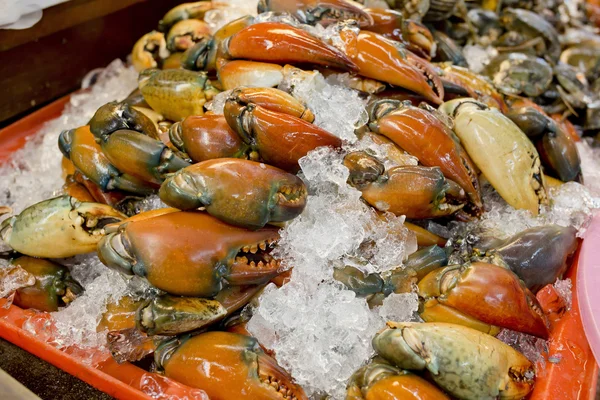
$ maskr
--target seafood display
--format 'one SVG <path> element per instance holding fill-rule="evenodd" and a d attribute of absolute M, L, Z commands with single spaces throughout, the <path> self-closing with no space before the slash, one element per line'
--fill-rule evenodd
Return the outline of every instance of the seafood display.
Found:
<path fill-rule="evenodd" d="M 594 9 L 578 3 L 432 0 L 428 1 L 259 0 L 249 15 L 237 15 L 234 2 L 202 1 L 178 5 L 132 47 L 128 85 L 93 107 L 91 115 L 62 122 L 65 128 L 51 136 L 52 171 L 64 186 L 25 200 L 8 193 L 0 206 L 0 292 L 9 304 L 49 314 L 63 345 L 102 348 L 120 363 L 131 362 L 166 381 L 184 385 L 211 399 L 524 399 L 534 391 L 548 354 L 527 352 L 504 339 L 510 335 L 545 344 L 556 328 L 556 317 L 541 298 L 548 291 L 561 292 L 561 302 L 571 304 L 564 275 L 572 263 L 593 211 L 600 208 L 600 29 Z M 68 312 L 89 317 L 84 328 L 72 326 Z M 73 342 L 63 331 L 82 333 Z"/>

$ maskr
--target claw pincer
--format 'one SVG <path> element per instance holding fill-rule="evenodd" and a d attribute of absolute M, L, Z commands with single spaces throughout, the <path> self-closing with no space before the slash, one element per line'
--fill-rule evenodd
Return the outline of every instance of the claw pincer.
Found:
<path fill-rule="evenodd" d="M 440 110 L 454 118 L 454 130 L 460 139 L 462 144 L 474 163 L 506 202 L 515 208 L 529 210 L 533 215 L 538 215 L 540 204 L 546 204 L 548 200 L 539 154 L 527 137 L 512 121 L 497 110 L 488 108 L 485 104 L 469 98 L 463 98 L 449 101 L 440 106 Z"/>
<path fill-rule="evenodd" d="M 513 272 L 506 268 L 482 262 L 476 262 L 462 266 L 456 265 L 448 266 L 429 273 L 418 284 L 420 296 L 426 299 L 425 308 L 421 314 L 424 321 L 440 321 L 438 317 L 442 311 L 446 315 L 450 315 L 449 307 L 487 324 L 510 329 L 544 338 L 548 337 L 547 322 L 539 304 L 534 296 L 525 286 Z M 451 320 L 440 320 L 443 322 L 452 322 Z"/>
<path fill-rule="evenodd" d="M 418 158 L 423 165 L 431 167 L 439 167 L 446 177 L 458 183 L 465 191 L 471 200 L 475 215 L 481 214 L 483 206 L 480 191 L 478 177 L 473 162 L 451 130 L 430 110 L 415 107 L 407 103 L 391 100 L 379 100 L 372 103 L 369 108 L 371 122 L 369 126 L 373 131 L 386 136 L 403 149 Z"/>
<path fill-rule="evenodd" d="M 16 305 L 24 309 L 32 308 L 41 311 L 51 312 L 58 311 L 59 308 L 68 304 L 79 294 L 83 291 L 80 285 L 72 279 L 68 269 L 65 267 L 45 259 L 35 258 L 26 256 L 22 256 L 12 261 L 12 264 L 23 269 L 28 273 L 35 277 L 35 283 L 31 286 L 23 287 L 16 290 L 13 302 Z"/>
<path fill-rule="evenodd" d="M 241 139 L 236 132 L 230 128 L 224 116 L 213 114 L 214 115 L 193 116 L 189 116 L 182 121 L 174 123 L 169 129 L 169 136 L 172 144 L 179 150 L 187 154 L 192 161 L 197 162 L 220 158 L 250 158 L 251 156 L 249 148 Z"/>
<path fill-rule="evenodd" d="M 226 101 L 224 113 L 230 127 L 235 130 L 245 143 L 258 153 L 265 162 L 289 172 L 295 172 L 299 170 L 298 160 L 303 157 L 310 151 L 322 146 L 340 147 L 342 143 L 341 139 L 301 118 L 285 113 L 270 110 L 262 106 L 246 102 L 235 96 Z M 304 116 L 309 115 L 303 111 Z"/>
<path fill-rule="evenodd" d="M 517 351 L 495 338 L 476 330 L 457 325 L 445 323 L 404 323 L 388 322 L 388 327 L 377 335 L 373 340 L 373 346 L 379 355 L 400 368 L 412 370 L 428 370 L 433 380 L 448 393 L 460 399 L 472 400 L 519 399 L 524 397 L 532 390 L 535 373 L 532 363 Z"/>
<path fill-rule="evenodd" d="M 233 333 L 216 331 L 203 333 L 196 336 L 170 340 L 162 343 L 157 350 L 154 358 L 159 370 L 166 376 L 191 387 L 202 388 L 211 399 L 232 400 L 249 400 L 262 399 L 285 400 L 304 400 L 308 399 L 301 387 L 293 383 L 291 376 L 277 364 L 275 360 L 262 351 L 257 340 L 251 337 Z"/>
<path fill-rule="evenodd" d="M 0 224 L 0 238 L 6 242 L 12 249 L 26 255 L 45 258 L 61 258 L 93 252 L 104 234 L 104 227 L 108 224 L 117 222 L 126 218 L 124 215 L 107 205 L 89 202 L 81 202 L 69 196 L 65 195 L 37 203 L 25 209 L 18 215 L 7 219 Z"/>
<path fill-rule="evenodd" d="M 228 223 L 252 229 L 261 228 L 269 222 L 283 222 L 293 219 L 302 212 L 306 204 L 307 190 L 302 180 L 296 176 L 274 167 L 253 161 L 237 159 L 217 159 L 202 162 L 183 169 L 168 178 L 161 187 L 159 194 L 162 200 L 170 206 L 185 210 L 191 210 L 204 207 L 208 213 Z"/>
<path fill-rule="evenodd" d="M 262 284 L 277 275 L 280 262 L 268 253 L 279 238 L 277 229 L 267 228 L 251 231 L 230 225 L 202 212 L 179 212 L 166 209 L 165 213 L 153 212 L 147 217 L 141 214 L 123 222 L 117 230 L 107 235 L 98 245 L 98 253 L 102 262 L 109 267 L 129 275 L 136 275 L 144 277 L 154 286 L 171 294 L 183 296 L 202 297 L 213 297 L 229 285 Z"/>
<path fill-rule="evenodd" d="M 461 209 L 465 203 L 465 194 L 463 189 L 453 181 L 445 179 L 440 169 L 436 167 L 432 168 L 419 166 L 400 166 L 390 168 L 386 171 L 382 163 L 375 158 L 363 152 L 348 153 L 344 160 L 344 165 L 349 168 L 350 172 L 349 182 L 362 192 L 362 196 L 365 201 L 380 211 L 388 211 L 398 215 L 404 215 L 408 218 L 420 219 L 440 217 L 450 215 Z"/>
<path fill-rule="evenodd" d="M 442 104 L 444 97 L 444 89 L 441 80 L 431 65 L 408 50 L 402 48 L 400 44 L 375 33 L 362 30 L 358 35 L 355 41 L 348 40 L 355 44 L 348 47 L 347 52 L 350 58 L 358 67 L 358 74 L 410 90 L 425 97 L 429 101 L 435 104 Z M 352 30 L 341 31 L 341 35 L 356 35 Z"/>
<path fill-rule="evenodd" d="M 314 37 L 302 30 L 283 23 L 273 22 L 264 22 L 248 26 L 225 40 L 221 45 L 222 56 L 227 59 L 247 59 L 256 61 L 269 62 L 284 64 L 288 63 L 293 64 L 301 63 L 312 64 L 335 68 L 347 71 L 356 71 L 356 65 L 344 53 Z"/>
<path fill-rule="evenodd" d="M 96 142 L 90 130 L 90 126 L 84 126 L 79 128 L 61 132 L 59 139 L 59 147 L 64 156 L 70 160 L 77 170 L 99 187 L 102 192 L 116 190 L 120 190 L 137 194 L 145 195 L 153 192 L 154 188 L 151 184 L 147 183 L 142 180 L 130 175 L 122 173 L 119 169 L 112 164 L 103 152 L 101 147 Z"/>

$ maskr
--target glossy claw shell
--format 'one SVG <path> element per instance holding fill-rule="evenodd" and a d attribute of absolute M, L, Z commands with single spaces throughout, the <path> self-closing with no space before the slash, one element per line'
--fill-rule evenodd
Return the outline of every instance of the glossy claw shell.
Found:
<path fill-rule="evenodd" d="M 457 325 L 444 323 L 401 323 L 389 322 L 388 327 L 373 339 L 373 346 L 379 355 L 401 368 L 419 370 L 427 369 L 436 383 L 450 394 L 458 398 L 469 400 L 522 399 L 531 391 L 535 374 L 533 365 L 520 353 L 493 337 L 475 330 Z"/>
<path fill-rule="evenodd" d="M 23 254 L 35 257 L 50 258 L 61 258 L 93 252 L 97 244 L 103 238 L 105 225 L 123 220 L 125 216 L 111 207 L 103 204 L 81 202 L 69 196 L 65 195 L 40 202 L 29 207 L 16 216 L 5 220 L 0 226 L 0 237 L 13 249 Z"/>
<path fill-rule="evenodd" d="M 283 222 L 294 218 L 302 212 L 306 204 L 307 190 L 301 179 L 277 168 L 265 164 L 247 160 L 233 159 L 218 159 L 205 161 L 191 166 L 179 171 L 165 181 L 161 187 L 159 195 L 166 204 L 183 210 L 187 210 L 205 207 L 208 213 L 228 223 L 252 229 L 260 228 L 270 222 Z"/>
<path fill-rule="evenodd" d="M 496 110 L 492 109 L 472 99 L 459 99 L 446 102 L 439 109 L 454 118 L 454 129 L 465 149 L 475 164 L 491 184 L 495 188 L 505 201 L 515 208 L 529 210 L 532 214 L 537 215 L 541 204 L 546 204 L 548 200 L 538 152 L 523 132 L 509 119 Z"/>

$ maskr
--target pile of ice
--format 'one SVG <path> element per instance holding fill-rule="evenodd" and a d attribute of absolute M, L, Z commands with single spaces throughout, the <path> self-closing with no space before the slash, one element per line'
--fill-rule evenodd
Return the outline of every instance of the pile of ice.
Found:
<path fill-rule="evenodd" d="M 213 9 L 206 12 L 204 18 L 205 21 L 209 26 L 213 34 L 224 25 L 229 22 L 248 15 L 257 15 L 257 10 L 258 0 L 218 0 L 218 8 Z"/>
<path fill-rule="evenodd" d="M 394 295 L 387 298 L 382 306 L 371 311 L 365 301 L 332 279 L 333 265 L 340 262 L 357 267 L 365 272 L 384 272 L 400 266 L 405 258 L 417 249 L 415 237 L 403 226 L 404 218 L 386 214 L 384 220 L 360 200 L 360 192 L 347 184 L 349 172 L 342 162 L 345 153 L 367 146 L 374 151 L 382 151 L 373 144 L 358 142 L 353 132 L 356 127 L 365 123 L 364 101 L 345 87 L 333 84 L 315 72 L 287 82 L 293 94 L 300 96 L 316 114 L 316 123 L 346 140 L 343 149 L 319 148 L 300 160 L 301 175 L 309 190 L 309 197 L 306 209 L 281 232 L 282 237 L 276 250 L 278 254 L 293 270 L 290 282 L 279 289 L 272 287 L 265 291 L 247 328 L 265 346 L 275 351 L 277 359 L 310 394 L 327 393 L 335 399 L 343 399 L 347 380 L 373 353 L 371 341 L 375 333 L 385 326 L 386 320 L 409 321 L 419 306 L 416 294 Z"/>

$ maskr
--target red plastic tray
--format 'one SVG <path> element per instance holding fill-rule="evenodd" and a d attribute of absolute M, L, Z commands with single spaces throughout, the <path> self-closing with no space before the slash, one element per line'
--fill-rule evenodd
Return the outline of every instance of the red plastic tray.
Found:
<path fill-rule="evenodd" d="M 33 316 L 37 326 L 41 326 L 50 319 L 47 314 L 22 309 L 13 305 L 5 309 L 6 299 L 0 299 L 0 336 L 116 398 L 121 399 L 145 399 L 156 398 L 159 393 L 163 394 L 162 398 L 208 399 L 203 391 L 185 386 L 156 374 L 150 373 L 129 363 L 117 364 L 108 353 L 82 349 L 74 347 L 61 351 L 48 343 L 52 338 L 51 329 L 44 329 L 44 335 L 37 332 L 35 336 L 23 329 L 23 325 L 28 317 Z M 573 295 L 572 309 L 560 317 L 554 315 L 549 343 L 549 353 L 560 358 L 558 364 L 548 361 L 538 364 L 535 390 L 530 396 L 530 400 L 591 400 L 595 398 L 598 373 L 598 367 L 585 335 L 579 312 L 577 296 Z M 68 100 L 67 96 L 41 109 L 0 131 L 0 162 L 7 159 L 13 151 L 24 145 L 26 138 L 39 130 L 43 123 L 59 116 Z M 552 311 L 557 295 L 548 287 L 538 293 L 538 299 L 546 311 Z M 566 276 L 573 281 L 573 294 L 577 290 L 578 255 Z M 89 359 L 91 355 L 94 359 L 91 365 L 81 363 L 81 358 Z"/>

